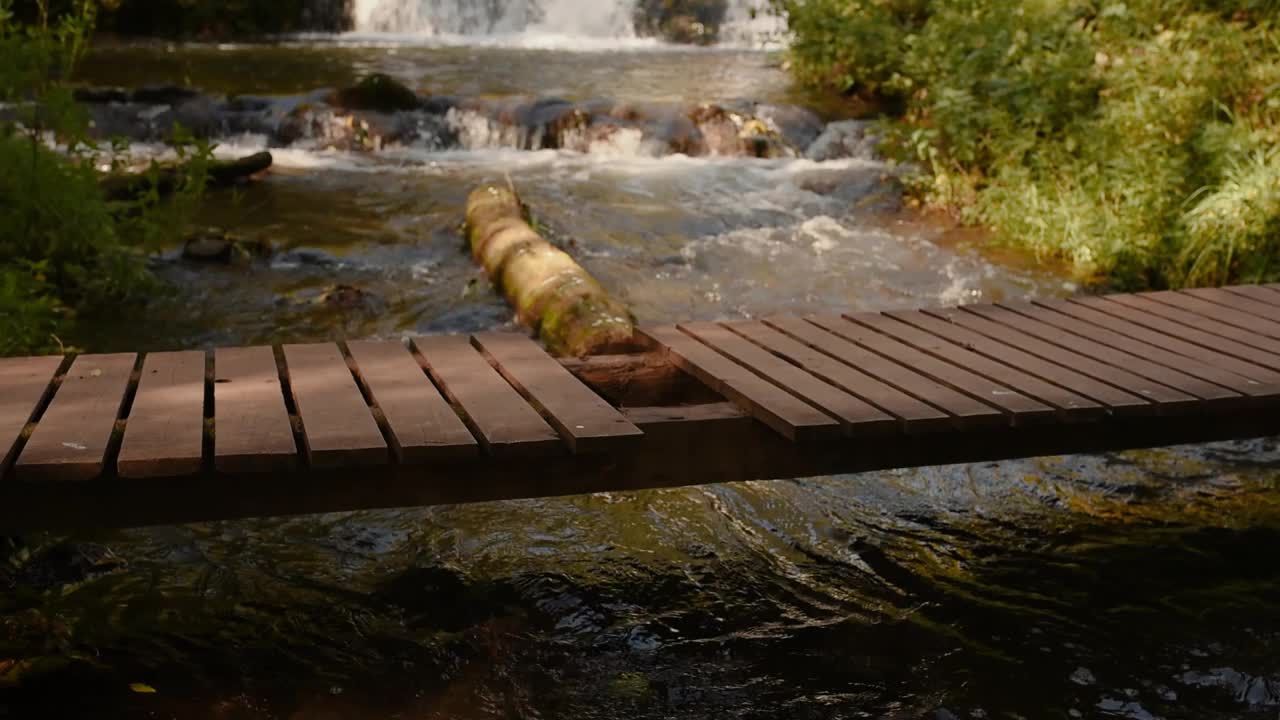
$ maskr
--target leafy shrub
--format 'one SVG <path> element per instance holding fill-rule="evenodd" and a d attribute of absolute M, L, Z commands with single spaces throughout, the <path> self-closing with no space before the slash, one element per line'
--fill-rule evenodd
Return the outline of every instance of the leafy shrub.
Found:
<path fill-rule="evenodd" d="M 911 186 L 919 201 L 949 209 L 966 221 L 989 225 L 1003 238 L 1045 256 L 1067 260 L 1081 278 L 1135 289 L 1270 279 L 1280 276 L 1280 192 L 1276 151 L 1280 135 L 1280 3 L 1275 0 L 1009 0 L 934 0 L 916 4 L 904 15 L 901 3 L 848 0 L 778 0 L 796 37 L 791 57 L 798 79 L 811 86 L 844 89 L 852 82 L 907 101 L 901 113 L 886 122 L 886 151 L 923 169 Z"/>
<path fill-rule="evenodd" d="M 99 168 L 120 170 L 120 147 L 101 147 L 87 139 L 85 117 L 64 84 L 85 50 L 94 17 L 93 4 L 84 0 L 72 11 L 53 18 L 42 10 L 34 25 L 15 22 L 8 0 L 0 0 L 0 101 L 11 108 L 16 119 L 0 126 L 0 318 L 0 354 L 32 353 L 58 348 L 76 316 L 139 299 L 158 288 L 146 269 L 144 251 L 180 231 L 203 190 L 208 148 L 196 147 L 188 176 L 175 195 L 162 199 L 154 190 L 124 202 L 108 202 L 101 193 Z M 189 146 L 179 144 L 180 154 L 189 154 Z"/>

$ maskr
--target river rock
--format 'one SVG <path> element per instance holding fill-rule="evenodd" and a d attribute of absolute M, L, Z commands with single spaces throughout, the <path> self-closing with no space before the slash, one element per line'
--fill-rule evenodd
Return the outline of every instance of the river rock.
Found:
<path fill-rule="evenodd" d="M 325 287 L 314 300 L 315 304 L 342 310 L 373 310 L 382 305 L 381 299 L 374 293 L 353 285 L 343 283 L 339 283 Z"/>
<path fill-rule="evenodd" d="M 855 120 L 831 122 L 805 151 L 805 157 L 812 160 L 821 161 L 845 158 L 854 158 L 872 160 L 877 159 L 877 150 L 880 140 L 872 131 L 874 126 L 871 121 Z"/>
<path fill-rule="evenodd" d="M 707 45 L 715 42 L 719 34 L 719 28 L 724 21 L 728 10 L 728 0 L 638 0 L 635 9 L 635 21 L 637 32 L 642 35 L 656 36 L 675 43 Z"/>
<path fill-rule="evenodd" d="M 144 86 L 133 91 L 129 101 L 140 104 L 174 106 L 195 99 L 201 95 L 200 91 L 193 88 L 177 86 Z"/>
<path fill-rule="evenodd" d="M 188 261 L 217 264 L 228 264 L 251 261 L 254 257 L 265 257 L 270 255 L 272 249 L 267 241 L 241 238 L 218 228 L 210 228 L 196 233 L 187 239 L 183 246 L 182 257 Z"/>
<path fill-rule="evenodd" d="M 330 104 L 348 110 L 371 110 L 386 113 L 418 109 L 422 107 L 422 102 L 415 92 L 401 82 L 390 76 L 382 73 L 374 73 L 360 80 L 356 85 L 336 91 L 330 100 Z"/>

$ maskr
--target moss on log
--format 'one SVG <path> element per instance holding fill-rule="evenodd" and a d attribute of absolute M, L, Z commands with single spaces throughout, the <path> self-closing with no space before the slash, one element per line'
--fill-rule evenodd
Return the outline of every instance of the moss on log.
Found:
<path fill-rule="evenodd" d="M 526 222 L 523 205 L 513 189 L 488 184 L 472 192 L 468 199 L 466 210 L 467 237 L 474 256 L 516 311 L 521 322 L 533 328 L 550 351 L 559 355 L 578 357 L 624 351 L 634 347 L 634 321 L 629 311 L 567 254 L 548 243 Z"/>

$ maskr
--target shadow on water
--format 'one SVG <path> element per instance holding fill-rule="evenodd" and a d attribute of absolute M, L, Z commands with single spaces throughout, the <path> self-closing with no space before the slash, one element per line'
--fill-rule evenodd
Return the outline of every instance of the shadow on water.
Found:
<path fill-rule="evenodd" d="M 1272 441 L 1105 456 L 1065 458 L 771 483 L 132 531 L 36 544 L 32 559 L 9 575 L 3 655 L 47 665 L 1 699 L 13 717 L 27 712 L 196 718 L 336 717 L 545 718 L 642 717 L 940 717 L 1273 717 L 1280 702 L 1280 666 L 1270 650 L 1280 634 L 1280 504 L 1274 486 L 1280 451 Z M 137 693 L 130 683 L 144 683 L 156 693 Z"/>

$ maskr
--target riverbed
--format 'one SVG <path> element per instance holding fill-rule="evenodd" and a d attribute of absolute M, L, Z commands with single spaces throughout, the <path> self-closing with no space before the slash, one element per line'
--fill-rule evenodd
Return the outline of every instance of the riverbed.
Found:
<path fill-rule="evenodd" d="M 24 682 L 0 692 L 0 717 L 350 718 L 1275 718 L 1280 695 L 1280 558 L 1279 447 L 1268 441 L 672 490 L 30 538 L 32 558 L 10 574 L 14 584 L 0 604 L 0 667 Z M 866 155 L 827 160 L 655 154 L 639 144 L 609 141 L 578 152 L 495 144 L 442 150 L 413 143 L 367 151 L 299 146 L 273 149 L 277 167 L 261 182 L 210 202 L 201 220 L 271 244 L 274 254 L 230 267 L 191 263 L 164 247 L 154 267 L 173 289 L 136 316 L 102 319 L 82 341 L 96 349 L 153 350 L 511 328 L 511 313 L 469 259 L 457 230 L 466 193 L 482 181 L 513 181 L 550 233 L 646 322 L 1060 297 L 1078 289 L 1055 269 L 993 249 L 999 238 L 957 231 L 901 207 L 894 164 Z M 673 49 L 646 40 L 440 39 L 364 34 L 257 45 L 124 44 L 100 48 L 86 64 L 84 82 L 95 85 L 193 84 L 208 93 L 284 95 L 346 85 L 371 72 L 387 72 L 420 93 L 468 97 L 532 96 L 676 106 L 747 101 L 805 106 L 827 121 L 838 111 L 795 90 L 772 52 L 739 48 Z M 218 137 L 219 153 L 234 155 L 270 146 L 262 136 Z M 362 302 L 336 307 L 322 299 L 335 284 L 360 288 Z"/>

